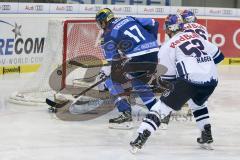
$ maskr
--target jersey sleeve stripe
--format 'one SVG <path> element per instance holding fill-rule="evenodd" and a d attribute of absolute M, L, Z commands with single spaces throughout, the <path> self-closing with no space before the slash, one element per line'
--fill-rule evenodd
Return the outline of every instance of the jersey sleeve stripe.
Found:
<path fill-rule="evenodd" d="M 176 79 L 176 75 L 161 75 L 161 79 Z"/>
<path fill-rule="evenodd" d="M 186 76 L 187 76 L 187 72 L 184 64 L 181 60 L 181 62 L 178 62 L 176 66 L 179 77 Z"/>
<path fill-rule="evenodd" d="M 217 64 L 221 62 L 224 58 L 224 56 L 220 50 L 218 48 L 218 50 L 213 57 L 214 63 Z"/>
<path fill-rule="evenodd" d="M 183 62 L 181 62 L 182 66 L 183 66 L 185 78 L 188 79 L 188 76 L 186 68 Z"/>
<path fill-rule="evenodd" d="M 214 59 L 220 54 L 220 50 L 218 48 L 218 51 L 214 54 L 213 59 Z"/>
<path fill-rule="evenodd" d="M 180 63 L 177 63 L 176 67 L 177 69 L 178 75 L 180 78 L 183 74 L 184 76 L 183 69 Z"/>
<path fill-rule="evenodd" d="M 214 63 L 217 64 L 221 62 L 224 58 L 224 56 L 221 52 L 218 57 L 217 55 L 216 59 L 215 57 L 214 59 Z"/>

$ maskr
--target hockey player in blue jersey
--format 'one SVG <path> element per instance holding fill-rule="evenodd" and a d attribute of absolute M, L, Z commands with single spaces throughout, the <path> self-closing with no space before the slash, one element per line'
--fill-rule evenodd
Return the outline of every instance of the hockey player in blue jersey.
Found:
<path fill-rule="evenodd" d="M 218 82 L 218 76 L 215 63 L 220 62 L 223 58 L 215 60 L 213 57 L 221 51 L 215 45 L 204 39 L 199 35 L 194 32 L 184 32 L 183 25 L 183 21 L 180 15 L 170 14 L 165 21 L 165 32 L 170 36 L 170 40 L 163 44 L 159 52 L 160 63 L 168 68 L 168 71 L 160 77 L 165 78 L 172 78 L 173 89 L 163 93 L 159 100 L 151 109 L 144 119 L 138 130 L 138 137 L 129 144 L 133 147 L 133 152 L 135 152 L 143 146 L 149 137 L 162 123 L 162 119 L 170 114 L 174 110 L 180 110 L 183 105 L 190 99 L 195 112 L 194 116 L 196 119 L 197 125 L 202 135 L 196 140 L 200 145 L 208 149 L 212 149 L 211 144 L 213 141 L 211 130 L 211 126 L 206 102 L 211 95 L 213 93 Z"/>
<path fill-rule="evenodd" d="M 146 76 L 146 72 L 150 69 L 146 67 L 146 71 L 126 73 L 125 70 L 129 64 L 133 63 L 144 62 L 149 62 L 155 65 L 149 70 L 155 70 L 158 62 L 158 55 L 159 47 L 157 42 L 158 24 L 154 19 L 140 18 L 129 17 L 119 18 L 115 18 L 113 13 L 109 8 L 104 8 L 97 12 L 96 17 L 96 21 L 98 25 L 103 31 L 101 45 L 106 59 L 111 65 L 111 76 L 106 80 L 105 85 L 109 91 L 115 98 L 114 104 L 118 109 L 120 113 L 120 116 L 109 120 L 110 128 L 132 128 L 131 106 L 126 96 L 124 95 L 125 89 L 123 85 L 126 82 L 131 81 L 132 88 L 137 91 L 138 90 L 146 90 L 148 91 L 139 93 L 140 97 L 149 110 L 156 103 L 156 99 L 153 92 L 150 91 L 149 85 L 148 85 L 137 77 Z"/>

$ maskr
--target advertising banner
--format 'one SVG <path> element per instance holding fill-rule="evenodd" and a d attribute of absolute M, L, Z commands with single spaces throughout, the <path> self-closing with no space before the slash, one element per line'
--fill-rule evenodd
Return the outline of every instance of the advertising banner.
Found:
<path fill-rule="evenodd" d="M 79 11 L 79 7 L 77 5 L 69 4 L 55 4 L 51 3 L 50 6 L 50 13 L 63 13 L 67 14 L 74 13 L 78 13 Z"/>
<path fill-rule="evenodd" d="M 207 28 L 209 32 L 210 35 L 209 40 L 218 46 L 222 50 L 226 57 L 240 57 L 240 19 L 239 21 L 233 20 L 218 20 L 208 19 L 206 20 L 207 24 Z"/>
<path fill-rule="evenodd" d="M 108 7 L 104 5 L 89 5 L 81 4 L 83 5 L 79 5 L 79 12 L 85 14 L 92 14 L 90 13 L 95 14 L 96 14 L 96 12 L 103 8 L 104 8 Z"/>
<path fill-rule="evenodd" d="M 137 8 L 133 6 L 127 5 L 108 5 L 108 9 L 109 8 L 116 14 L 131 15 L 135 14 L 136 12 L 137 14 Z"/>
<path fill-rule="evenodd" d="M 205 10 L 205 15 L 212 16 L 221 16 L 232 17 L 237 16 L 237 10 L 232 8 L 212 8 L 206 7 Z"/>
<path fill-rule="evenodd" d="M 34 13 L 36 14 L 45 13 L 49 13 L 49 4 L 45 3 L 19 3 L 18 6 L 18 12 L 23 13 L 32 13 L 30 14 Z"/>
<path fill-rule="evenodd" d="M 0 74 L 5 74 L 13 72 L 19 73 L 26 72 L 35 72 L 47 55 L 43 52 L 47 44 L 46 40 L 48 28 L 48 23 L 49 19 L 60 18 L 53 15 L 44 16 L 40 16 L 40 14 L 29 15 L 9 16 L 0 14 L 0 33 L 1 31 L 0 40 Z M 240 19 L 213 17 L 201 18 L 197 19 L 199 23 L 207 27 L 209 34 L 208 39 L 219 47 L 226 57 L 226 64 L 239 64 L 240 52 Z M 53 5 L 53 7 L 47 8 L 44 5 L 41 7 L 37 4 L 33 6 L 27 5 L 23 3 L 20 7 L 22 10 L 28 8 L 35 10 L 35 12 L 46 12 L 50 9 L 53 12 L 57 13 L 61 11 L 73 13 L 80 9 L 86 13 L 78 16 L 82 19 L 89 19 L 84 17 L 93 17 L 93 13 L 104 7 L 102 5 L 89 7 L 89 5 L 81 5 L 82 8 L 71 7 L 71 5 L 57 5 Z M 168 12 L 167 7 L 149 7 L 145 8 L 138 7 L 145 13 L 145 17 L 158 17 L 154 19 L 160 22 L 158 38 L 160 44 L 165 42 L 168 38 L 163 30 L 164 18 L 166 13 Z M 126 9 L 126 6 L 119 7 L 109 6 L 119 15 L 125 16 L 130 15 L 140 17 L 142 15 L 135 15 L 131 12 L 138 12 L 131 7 Z M 6 8 L 11 9 L 18 6 L 11 4 L 11 7 L 4 7 L 6 12 Z M 70 17 L 71 14 L 66 14 L 61 16 L 61 18 L 66 17 Z M 200 14 L 202 10 L 195 10 Z M 182 8 L 176 7 L 177 10 Z M 39 8 L 43 8 L 40 11 Z"/>
<path fill-rule="evenodd" d="M 138 6 L 137 10 L 138 9 L 137 13 L 147 15 L 168 15 L 166 14 L 170 13 L 170 9 L 171 9 L 170 7 L 160 6 Z"/>
<path fill-rule="evenodd" d="M 0 67 L 5 66 L 1 70 L 0 74 L 3 74 L 11 72 L 24 72 L 26 71 L 31 72 L 36 71 L 36 66 L 42 63 L 44 56 L 44 49 L 46 44 L 47 26 L 47 20 L 41 20 L 41 18 L 35 19 L 37 18 L 0 18 L 0 29 L 1 33 L 0 40 Z M 28 68 L 31 66 L 32 70 Z"/>
<path fill-rule="evenodd" d="M 193 12 L 196 16 L 200 15 L 201 16 L 205 14 L 205 8 L 201 7 L 183 7 L 175 6 L 171 6 L 171 9 L 169 13 L 174 14 L 175 14 L 180 11 L 187 9 Z"/>
<path fill-rule="evenodd" d="M 18 3 L 0 3 L 0 13 L 18 13 Z"/>
<path fill-rule="evenodd" d="M 99 9 L 107 7 L 113 9 L 117 14 L 121 14 L 126 15 L 124 14 L 141 15 L 165 15 L 175 13 L 180 10 L 187 9 L 191 10 L 193 12 L 197 15 L 203 16 L 207 16 L 230 17 L 240 17 L 240 9 L 232 8 L 221 8 L 199 7 L 186 7 L 174 6 L 154 5 L 150 5 L 155 3 L 152 0 L 149 5 L 144 5 L 135 4 L 129 5 L 129 3 L 123 3 L 120 5 L 113 5 L 117 2 L 124 2 L 122 1 L 114 1 L 114 3 L 104 4 L 97 3 L 97 1 L 91 1 L 97 4 L 72 4 L 50 3 L 8 3 L 0 2 L 0 14 L 8 13 L 9 14 L 17 14 L 15 13 L 26 14 L 30 13 L 37 14 L 35 13 L 42 14 L 65 14 L 69 13 L 86 14 L 95 14 Z M 133 2 L 139 3 L 141 1 L 128 1 Z"/>
<path fill-rule="evenodd" d="M 232 58 L 240 57 L 240 20 L 236 20 L 212 19 L 198 19 L 198 23 L 199 23 L 207 27 L 209 35 L 208 40 L 218 46 L 221 50 L 224 53 L 225 57 Z M 158 18 L 155 20 L 158 20 L 160 25 L 159 30 L 160 37 L 160 42 L 163 43 L 166 39 L 163 29 L 162 24 L 164 23 L 164 19 L 162 18 Z"/>

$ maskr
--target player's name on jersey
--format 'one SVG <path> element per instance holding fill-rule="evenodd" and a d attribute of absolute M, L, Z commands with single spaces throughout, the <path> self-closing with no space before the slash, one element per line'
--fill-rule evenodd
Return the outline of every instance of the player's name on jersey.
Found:
<path fill-rule="evenodd" d="M 178 37 L 180 38 L 171 43 L 170 47 L 173 48 L 174 48 L 179 44 L 190 39 L 194 38 L 199 37 L 199 35 L 195 33 L 190 33 L 192 34 L 185 34 Z"/>
<path fill-rule="evenodd" d="M 200 63 L 212 61 L 211 57 L 209 56 L 205 56 L 203 57 L 196 57 L 198 63 Z"/>
<path fill-rule="evenodd" d="M 123 19 L 118 19 L 113 22 L 114 23 L 120 22 L 112 29 L 117 30 L 122 27 L 122 26 L 130 21 L 129 19 L 124 19 L 123 21 L 119 22 L 119 21 Z"/>

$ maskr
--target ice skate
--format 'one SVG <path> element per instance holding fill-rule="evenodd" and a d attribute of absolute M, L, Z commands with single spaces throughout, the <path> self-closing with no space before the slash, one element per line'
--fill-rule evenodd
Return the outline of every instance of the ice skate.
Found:
<path fill-rule="evenodd" d="M 171 114 L 170 112 L 170 114 L 162 119 L 161 118 L 161 123 L 159 127 L 160 130 L 167 130 L 168 128 L 168 124 L 170 120 Z"/>
<path fill-rule="evenodd" d="M 151 132 L 147 130 L 144 130 L 143 133 L 139 133 L 138 137 L 134 140 L 135 141 L 130 142 L 130 145 L 133 147 L 130 149 L 131 153 L 135 154 L 139 149 L 141 149 L 146 142 L 148 138 L 151 134 Z"/>
<path fill-rule="evenodd" d="M 197 138 L 197 142 L 201 145 L 199 146 L 201 147 L 208 150 L 213 150 L 212 144 L 213 142 L 213 140 L 211 132 L 211 126 L 210 124 L 206 124 L 204 127 L 204 129 L 201 133 L 201 137 Z"/>
<path fill-rule="evenodd" d="M 120 117 L 114 118 L 109 120 L 109 128 L 114 129 L 132 129 L 133 127 L 133 122 L 131 112 L 123 112 L 118 116 Z"/>

